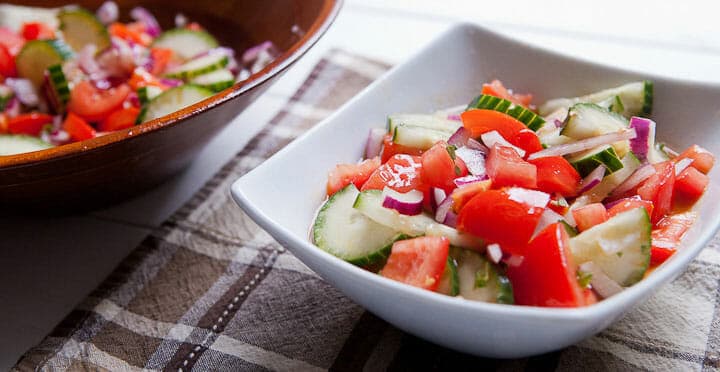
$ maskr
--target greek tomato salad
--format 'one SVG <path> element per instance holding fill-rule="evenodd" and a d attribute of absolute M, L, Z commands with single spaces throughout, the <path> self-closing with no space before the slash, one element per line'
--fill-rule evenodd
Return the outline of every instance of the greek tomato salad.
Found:
<path fill-rule="evenodd" d="M 117 3 L 108 0 L 95 13 L 76 6 L 49 9 L 0 4 L 0 156 L 39 150 L 95 137 L 160 117 L 197 102 L 231 86 L 267 66 L 280 53 L 270 41 L 245 50 L 238 62 L 232 49 L 220 46 L 217 40 L 200 25 L 179 14 L 175 17 L 175 28 L 162 30 L 153 14 L 141 6 L 130 9 L 128 22 L 120 22 Z"/>
<path fill-rule="evenodd" d="M 654 85 L 648 81 L 635 82 L 579 97 L 554 99 L 536 106 L 530 94 L 516 94 L 496 80 L 483 85 L 480 95 L 467 104 L 429 114 L 389 114 L 387 128 L 370 130 L 361 162 L 338 165 L 328 173 L 327 199 L 317 213 L 312 229 L 312 241 L 320 248 L 344 260 L 391 279 L 431 291 L 477 301 L 545 307 L 583 307 L 616 294 L 639 281 L 673 255 L 697 215 L 689 208 L 701 197 L 707 187 L 715 156 L 696 144 L 679 153 L 655 139 L 656 124 L 651 118 Z"/>

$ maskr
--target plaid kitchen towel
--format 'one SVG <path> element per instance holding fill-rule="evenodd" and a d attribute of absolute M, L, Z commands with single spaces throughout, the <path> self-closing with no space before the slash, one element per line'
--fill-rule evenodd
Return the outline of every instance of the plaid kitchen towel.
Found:
<path fill-rule="evenodd" d="M 387 69 L 387 65 L 336 50 L 331 52 L 318 64 L 299 90 L 254 140 L 214 176 L 199 192 L 135 250 L 117 269 L 40 344 L 25 354 L 15 368 L 19 370 L 156 370 L 190 371 L 281 370 L 295 371 L 336 370 L 577 370 L 708 370 L 720 367 L 720 284 L 720 254 L 716 237 L 683 274 L 606 331 L 565 350 L 520 360 L 497 360 L 478 358 L 448 350 L 404 333 L 365 311 L 316 275 L 270 237 L 237 207 L 229 195 L 230 184 L 345 102 Z"/>

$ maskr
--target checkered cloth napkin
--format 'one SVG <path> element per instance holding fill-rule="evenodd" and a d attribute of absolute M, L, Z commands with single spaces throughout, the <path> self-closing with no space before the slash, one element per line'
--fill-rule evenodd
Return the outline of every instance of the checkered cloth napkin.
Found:
<path fill-rule="evenodd" d="M 388 69 L 384 64 L 335 50 L 320 62 L 294 96 L 255 139 L 216 174 L 199 192 L 126 258 L 114 272 L 40 344 L 25 354 L 15 368 L 21 370 L 122 370 L 158 369 L 178 371 L 304 370 L 516 370 L 523 369 L 550 370 L 602 369 L 611 370 L 693 370 L 718 369 L 720 358 L 720 309 L 717 304 L 720 293 L 720 254 L 716 238 L 689 267 L 685 273 L 601 334 L 563 350 L 521 360 L 495 360 L 478 358 L 448 350 L 400 331 L 364 310 L 320 278 L 264 232 L 232 202 L 228 189 L 231 183 L 327 115 Z"/>

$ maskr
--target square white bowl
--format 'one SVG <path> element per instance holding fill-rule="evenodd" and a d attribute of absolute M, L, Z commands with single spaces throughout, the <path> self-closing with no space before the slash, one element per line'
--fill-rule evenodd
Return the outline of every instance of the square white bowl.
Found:
<path fill-rule="evenodd" d="M 655 102 L 652 116 L 658 124 L 658 138 L 678 149 L 697 143 L 720 155 L 720 86 L 686 82 L 603 66 L 540 49 L 502 36 L 470 24 L 461 24 L 451 29 L 406 62 L 394 68 L 324 121 L 233 184 L 232 195 L 245 212 L 308 266 L 359 304 L 399 328 L 447 347 L 481 356 L 511 358 L 542 353 L 568 346 L 603 330 L 662 285 L 678 276 L 712 237 L 720 224 L 717 212 L 720 179 L 717 171 L 711 173 L 710 187 L 696 208 L 699 218 L 675 255 L 647 278 L 616 296 L 585 308 L 565 309 L 516 306 L 474 302 L 433 293 L 380 277 L 343 261 L 314 246 L 309 239 L 309 229 L 317 209 L 324 200 L 327 173 L 335 164 L 355 162 L 361 157 L 369 128 L 384 126 L 387 114 L 405 112 L 426 112 L 467 102 L 479 92 L 482 83 L 497 78 L 520 92 L 533 92 L 536 103 L 555 97 L 574 96 L 643 79 L 653 80 L 655 84 Z"/>

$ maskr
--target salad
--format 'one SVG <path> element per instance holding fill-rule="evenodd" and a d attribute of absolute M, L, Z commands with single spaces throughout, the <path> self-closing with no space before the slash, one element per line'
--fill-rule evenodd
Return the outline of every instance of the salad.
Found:
<path fill-rule="evenodd" d="M 715 156 L 696 144 L 678 153 L 655 139 L 656 123 L 650 119 L 653 101 L 653 83 L 648 81 L 635 82 L 579 97 L 554 99 L 535 106 L 530 94 L 515 94 L 496 80 L 483 85 L 481 94 L 468 104 L 428 114 L 389 114 L 386 127 L 370 130 L 363 160 L 354 164 L 339 164 L 328 173 L 327 199 L 317 213 L 311 232 L 314 244 L 337 257 L 388 278 L 431 291 L 477 301 L 545 307 L 584 307 L 616 294 L 639 281 L 673 255 L 697 214 L 689 209 L 701 197 L 708 184 Z"/>
<path fill-rule="evenodd" d="M 232 49 L 220 46 L 217 40 L 200 25 L 178 13 L 174 29 L 162 30 L 154 16 L 146 8 L 136 7 L 129 12 L 130 22 L 118 22 L 119 11 L 116 3 L 108 0 L 95 13 L 76 6 L 51 9 L 0 4 L 0 156 L 39 150 L 95 137 L 160 117 L 197 102 L 229 87 L 265 67 L 279 54 L 277 48 L 269 41 L 246 50 L 238 61 Z"/>

